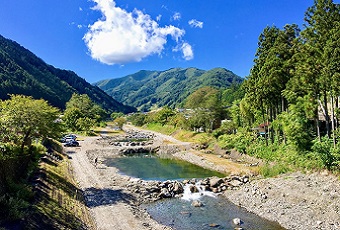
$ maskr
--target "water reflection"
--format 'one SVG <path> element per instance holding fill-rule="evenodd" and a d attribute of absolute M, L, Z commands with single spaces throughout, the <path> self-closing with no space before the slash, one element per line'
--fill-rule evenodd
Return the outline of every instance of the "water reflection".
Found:
<path fill-rule="evenodd" d="M 144 180 L 157 180 L 161 181 L 170 180 L 179 180 L 195 178 L 204 178 L 214 176 L 223 177 L 226 175 L 214 171 L 208 170 L 188 162 L 176 159 L 166 158 L 161 158 L 153 155 L 137 154 L 139 155 L 128 156 L 117 158 L 113 158 L 105 160 L 104 163 L 108 166 L 115 167 L 119 169 L 121 173 L 127 175 L 143 179 Z"/>

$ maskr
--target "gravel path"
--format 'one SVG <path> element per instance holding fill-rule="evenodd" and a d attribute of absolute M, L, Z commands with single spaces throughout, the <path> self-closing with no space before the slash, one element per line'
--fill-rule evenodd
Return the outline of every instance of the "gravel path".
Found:
<path fill-rule="evenodd" d="M 94 150 L 102 147 L 96 146 L 95 141 L 99 137 L 88 137 L 80 142 L 81 146 L 76 148 L 65 148 L 65 150 L 72 158 L 71 160 L 76 178 L 79 183 L 80 188 L 84 191 L 86 201 L 91 213 L 94 218 L 97 228 L 101 230 L 126 230 L 131 229 L 152 230 L 171 229 L 157 223 L 142 209 L 138 209 L 138 202 L 133 194 L 129 190 L 127 186 L 132 178 L 118 174 L 116 169 L 112 168 L 104 167 L 100 164 L 96 166 L 89 159 L 87 155 L 88 151 Z"/>
<path fill-rule="evenodd" d="M 287 229 L 323 229 L 340 230 L 340 180 L 334 176 L 317 173 L 308 174 L 296 173 L 283 175 L 277 178 L 254 180 L 237 190 L 226 191 L 223 195 L 235 203 L 262 217 L 278 222 Z M 140 208 L 140 195 L 131 190 L 131 185 L 136 179 L 119 174 L 117 169 L 99 164 L 94 166 L 94 158 L 99 156 L 99 160 L 108 154 L 114 154 L 117 149 L 111 146 L 98 144 L 97 137 L 88 137 L 80 142 L 81 146 L 77 148 L 64 148 L 71 158 L 76 178 L 79 182 L 80 188 L 84 191 L 87 204 L 93 216 L 98 229 L 135 229 L 148 230 L 172 229 L 169 227 L 163 226 L 151 218 L 145 210 Z M 247 168 L 225 159 L 220 159 L 219 163 L 211 161 L 212 154 L 203 154 L 196 151 L 184 151 L 174 155 L 181 158 L 205 167 L 222 171 L 233 170 L 230 172 L 247 173 Z M 162 143 L 182 144 L 187 148 L 189 144 L 180 142 L 168 136 L 152 132 L 156 135 L 155 139 Z"/>

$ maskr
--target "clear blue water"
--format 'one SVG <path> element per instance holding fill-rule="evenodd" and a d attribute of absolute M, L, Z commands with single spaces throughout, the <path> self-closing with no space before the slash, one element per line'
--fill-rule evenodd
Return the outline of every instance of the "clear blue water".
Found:
<path fill-rule="evenodd" d="M 156 221 L 163 224 L 179 230 L 190 230 L 221 229 L 225 230 L 228 229 L 233 230 L 237 227 L 241 227 L 245 230 L 285 230 L 280 225 L 275 222 L 271 222 L 256 215 L 248 212 L 243 208 L 238 207 L 223 197 L 212 198 L 212 197 L 205 196 L 200 199 L 204 206 L 202 207 L 193 207 L 190 201 L 183 200 L 178 198 L 169 199 L 149 204 L 143 205 L 143 206 Z M 240 218 L 242 222 L 241 226 L 236 226 L 233 222 L 233 218 Z"/>
<path fill-rule="evenodd" d="M 196 165 L 178 159 L 162 158 L 151 155 L 139 154 L 138 155 L 119 157 L 121 158 L 113 158 L 105 160 L 104 163 L 105 165 L 118 168 L 122 174 L 138 178 L 145 180 L 157 180 L 161 181 L 170 180 L 179 180 L 197 178 L 204 178 L 212 176 L 224 177 L 225 175 L 218 172 L 213 171 L 205 169 Z"/>
<path fill-rule="evenodd" d="M 234 225 L 232 221 L 235 218 L 240 218 L 243 222 L 240 227 L 245 230 L 285 230 L 281 226 L 276 223 L 268 221 L 235 205 L 222 197 L 213 198 L 208 196 L 203 196 L 199 199 L 204 203 L 204 207 L 195 207 L 191 206 L 192 201 L 175 198 L 162 200 L 154 203 L 142 205 L 157 222 L 171 227 L 175 229 L 182 230 L 229 229 L 234 229 L 239 226 Z M 119 169 L 121 173 L 127 175 L 145 180 L 157 180 L 161 181 L 170 180 L 179 180 L 197 178 L 204 178 L 212 176 L 224 177 L 225 175 L 217 172 L 205 169 L 187 162 L 175 159 L 162 158 L 151 155 L 141 154 L 116 158 L 107 159 L 103 162 L 108 166 L 115 167 Z"/>

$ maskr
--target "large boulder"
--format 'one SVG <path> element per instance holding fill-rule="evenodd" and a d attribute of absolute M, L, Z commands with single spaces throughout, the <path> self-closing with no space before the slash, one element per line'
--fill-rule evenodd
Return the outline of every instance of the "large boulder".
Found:
<path fill-rule="evenodd" d="M 161 190 L 161 194 L 160 192 L 159 197 L 165 198 L 169 198 L 173 197 L 173 196 L 167 188 L 162 188 Z"/>
<path fill-rule="evenodd" d="M 216 188 L 221 184 L 224 182 L 222 178 L 215 177 L 211 177 L 210 180 L 210 187 Z"/>

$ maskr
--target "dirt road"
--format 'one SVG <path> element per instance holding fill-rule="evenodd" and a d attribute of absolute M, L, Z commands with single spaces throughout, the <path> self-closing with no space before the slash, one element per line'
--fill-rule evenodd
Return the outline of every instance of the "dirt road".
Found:
<path fill-rule="evenodd" d="M 95 166 L 94 161 L 90 161 L 91 157 L 89 159 L 88 154 L 93 150 L 103 149 L 101 146 L 97 146 L 95 141 L 99 137 L 88 137 L 80 142 L 81 146 L 76 148 L 72 148 L 70 147 L 65 149 L 68 155 L 72 157 L 71 161 L 72 163 L 75 175 L 80 187 L 84 192 L 86 201 L 98 229 L 103 230 L 125 230 L 129 229 L 144 230 L 152 230 L 171 229 L 161 225 L 152 219 L 150 217 L 144 210 L 139 208 L 135 197 L 127 187 L 131 178 L 118 174 L 116 169 L 112 168 L 104 167 L 100 164 Z"/>

